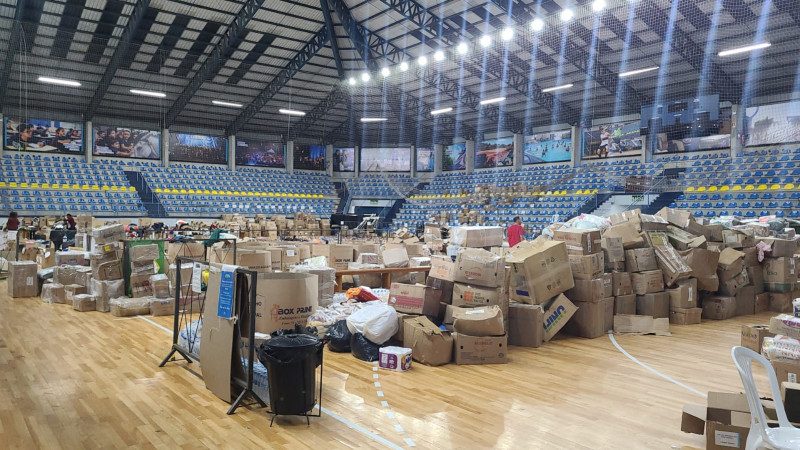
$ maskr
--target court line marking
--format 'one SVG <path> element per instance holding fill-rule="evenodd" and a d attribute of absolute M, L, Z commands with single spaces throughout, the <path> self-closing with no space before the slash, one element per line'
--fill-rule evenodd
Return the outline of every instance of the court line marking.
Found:
<path fill-rule="evenodd" d="M 137 315 L 136 317 L 152 324 L 160 328 L 170 334 L 173 334 L 173 330 L 171 330 L 141 315 Z"/>
<path fill-rule="evenodd" d="M 617 349 L 631 360 L 641 366 L 658 376 L 662 378 L 686 389 L 692 392 L 707 398 L 707 394 L 689 386 L 666 375 L 647 365 L 631 355 L 618 344 L 612 332 L 609 332 L 608 335 L 612 343 Z"/>

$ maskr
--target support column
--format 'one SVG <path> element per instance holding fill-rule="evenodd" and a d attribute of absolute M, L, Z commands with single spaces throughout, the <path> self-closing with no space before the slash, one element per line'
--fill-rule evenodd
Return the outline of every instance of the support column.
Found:
<path fill-rule="evenodd" d="M 521 133 L 517 133 L 513 135 L 514 141 L 513 143 L 514 147 L 513 152 L 514 158 L 513 164 L 514 170 L 519 170 L 523 167 L 524 157 L 524 137 Z"/>
<path fill-rule="evenodd" d="M 640 160 L 641 163 L 646 163 L 650 162 L 653 158 L 653 149 L 648 147 L 648 136 L 641 136 L 642 146 L 643 151 Z"/>
<path fill-rule="evenodd" d="M 410 175 L 412 178 L 416 177 L 417 171 L 416 163 L 417 159 L 417 156 L 416 145 L 412 145 L 410 149 L 410 156 L 411 160 L 410 165 Z"/>
<path fill-rule="evenodd" d="M 169 167 L 169 129 L 163 129 L 161 135 L 161 142 L 162 162 L 165 167 Z"/>
<path fill-rule="evenodd" d="M 0 157 L 1 159 L 4 155 L 4 152 L 5 142 L 2 142 L 2 145 L 0 145 Z M 3 124 L 4 126 L 4 116 L 1 111 L 0 114 L 0 124 Z"/>
<path fill-rule="evenodd" d="M 333 145 L 327 143 L 325 152 L 326 166 L 326 172 L 329 177 L 332 177 L 334 172 L 333 161 Z"/>
<path fill-rule="evenodd" d="M 93 154 L 94 146 L 94 138 L 93 125 L 91 120 L 85 122 L 84 126 L 85 126 L 83 137 L 83 142 L 85 159 L 88 164 L 92 163 Z"/>
<path fill-rule="evenodd" d="M 287 141 L 286 146 L 285 165 L 287 170 L 289 174 L 293 174 L 294 170 L 293 164 L 294 162 L 294 141 Z"/>
<path fill-rule="evenodd" d="M 580 165 L 583 152 L 583 135 L 582 130 L 580 126 L 572 126 L 571 131 L 572 143 L 571 141 L 572 149 L 571 155 L 572 157 L 570 163 L 572 167 L 576 167 Z"/>
<path fill-rule="evenodd" d="M 475 148 L 476 142 L 473 140 L 466 140 L 466 173 L 470 173 L 474 172 L 475 168 Z"/>
<path fill-rule="evenodd" d="M 228 151 L 227 149 L 228 166 L 229 170 L 234 171 L 236 170 L 236 139 L 235 134 L 227 137 L 227 143 Z"/>
<path fill-rule="evenodd" d="M 731 106 L 731 132 L 730 136 L 731 148 L 731 158 L 739 154 L 744 150 L 744 146 L 742 143 L 746 132 L 744 120 L 745 118 L 745 108 L 741 105 L 735 104 Z"/>
<path fill-rule="evenodd" d="M 359 178 L 360 176 L 361 169 L 360 164 L 361 158 L 360 160 L 361 147 L 359 146 L 355 146 L 354 149 L 354 162 L 355 178 Z"/>
<path fill-rule="evenodd" d="M 434 176 L 442 173 L 442 164 L 444 153 L 444 145 L 440 144 L 434 144 Z"/>

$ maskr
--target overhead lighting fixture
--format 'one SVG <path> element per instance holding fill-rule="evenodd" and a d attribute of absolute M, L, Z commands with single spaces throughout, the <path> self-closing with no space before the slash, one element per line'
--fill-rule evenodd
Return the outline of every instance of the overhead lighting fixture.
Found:
<path fill-rule="evenodd" d="M 364 123 L 379 122 L 383 122 L 389 120 L 386 118 L 370 118 L 364 117 L 359 120 Z"/>
<path fill-rule="evenodd" d="M 514 28 L 512 27 L 507 27 L 503 29 L 501 33 L 501 37 L 504 41 L 508 41 L 512 39 L 514 35 Z"/>
<path fill-rule="evenodd" d="M 568 84 L 557 86 L 552 87 L 544 89 L 542 89 L 542 92 L 549 92 L 566 89 L 573 87 L 573 84 L 569 83 L 571 84 Z"/>
<path fill-rule="evenodd" d="M 485 105 L 502 102 L 507 98 L 505 97 L 497 97 L 499 98 L 495 98 L 479 101 L 480 105 Z"/>
<path fill-rule="evenodd" d="M 278 109 L 279 113 L 287 115 L 296 116 L 305 116 L 306 114 L 305 112 L 296 110 L 288 109 Z"/>
<path fill-rule="evenodd" d="M 238 103 L 229 102 L 214 100 L 212 100 L 212 104 L 220 106 L 239 108 L 243 107 L 243 105 Z"/>
<path fill-rule="evenodd" d="M 463 42 L 459 43 L 456 49 L 457 49 L 458 54 L 463 55 L 467 53 L 469 48 L 467 43 Z"/>
<path fill-rule="evenodd" d="M 531 26 L 532 30 L 537 32 L 542 30 L 544 27 L 544 21 L 540 18 L 536 18 L 531 22 Z"/>
<path fill-rule="evenodd" d="M 480 38 L 479 42 L 482 47 L 486 48 L 490 46 L 492 42 L 492 39 L 490 35 L 484 35 Z"/>
<path fill-rule="evenodd" d="M 354 77 L 350 77 L 348 81 L 348 83 L 352 86 L 354 86 L 356 83 L 356 79 Z"/>
<path fill-rule="evenodd" d="M 445 59 L 445 55 L 443 51 L 439 50 L 437 50 L 434 54 L 434 60 L 438 62 L 439 61 L 441 61 Z"/>
<path fill-rule="evenodd" d="M 718 56 L 723 57 L 752 51 L 766 48 L 771 46 L 771 43 L 767 42 L 762 42 L 764 43 L 760 43 L 738 48 L 731 49 L 722 51 L 719 52 Z"/>
<path fill-rule="evenodd" d="M 636 75 L 656 70 L 660 69 L 659 68 L 659 66 L 654 66 L 650 67 L 639 69 L 629 71 L 618 74 L 620 78 L 624 78 L 630 76 Z"/>
<path fill-rule="evenodd" d="M 37 80 L 43 83 L 53 84 L 65 86 L 76 87 L 80 87 L 81 83 L 77 81 L 58 78 L 48 77 L 44 76 L 40 76 Z"/>
<path fill-rule="evenodd" d="M 565 22 L 569 21 L 573 18 L 575 14 L 573 10 L 568 8 L 561 10 L 560 17 L 560 19 Z"/>
<path fill-rule="evenodd" d="M 451 112 L 454 109 L 451 107 L 446 107 L 448 108 L 444 108 L 436 110 L 431 111 L 430 115 L 431 114 L 433 116 L 445 113 Z"/>
<path fill-rule="evenodd" d="M 400 71 L 405 72 L 409 69 L 409 66 L 407 62 L 403 61 L 400 65 Z"/>
<path fill-rule="evenodd" d="M 370 81 L 370 75 L 368 72 L 364 72 L 361 76 L 361 80 L 366 83 Z"/>
<path fill-rule="evenodd" d="M 387 67 L 385 67 L 381 69 L 381 74 L 384 78 L 390 76 L 391 72 L 389 68 Z"/>
<path fill-rule="evenodd" d="M 592 4 L 592 8 L 594 12 L 599 12 L 606 8 L 607 4 L 608 3 L 604 0 L 595 0 Z"/>
<path fill-rule="evenodd" d="M 129 92 L 135 94 L 145 96 L 161 98 L 165 98 L 167 93 L 152 91 L 141 90 L 135 89 L 130 89 Z"/>
<path fill-rule="evenodd" d="M 423 67 L 427 65 L 428 61 L 427 57 L 423 55 L 418 58 L 418 65 Z"/>

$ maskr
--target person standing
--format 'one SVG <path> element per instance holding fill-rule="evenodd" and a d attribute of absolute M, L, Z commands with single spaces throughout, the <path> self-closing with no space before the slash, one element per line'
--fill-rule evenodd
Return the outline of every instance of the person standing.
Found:
<path fill-rule="evenodd" d="M 520 217 L 516 216 L 513 220 L 513 224 L 507 229 L 507 236 L 508 240 L 509 248 L 513 248 L 523 240 L 524 240 L 525 231 L 522 225 L 522 221 Z"/>
<path fill-rule="evenodd" d="M 66 230 L 76 230 L 76 223 L 74 219 L 71 214 L 67 214 L 64 220 Z"/>
<path fill-rule="evenodd" d="M 3 229 L 7 231 L 17 231 L 19 228 L 19 221 L 17 212 L 12 211 L 9 215 L 7 222 Z"/>

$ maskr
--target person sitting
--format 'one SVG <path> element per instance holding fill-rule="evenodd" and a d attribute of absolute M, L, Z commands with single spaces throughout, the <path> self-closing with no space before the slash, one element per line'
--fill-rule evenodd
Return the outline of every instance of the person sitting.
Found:
<path fill-rule="evenodd" d="M 25 150 L 29 148 L 41 148 L 44 143 L 42 142 L 37 142 L 33 137 L 34 125 L 25 123 L 18 126 L 18 132 L 16 136 L 9 138 L 9 146 L 15 150 Z"/>
<path fill-rule="evenodd" d="M 4 231 L 17 231 L 19 228 L 19 222 L 18 215 L 15 211 L 11 211 L 7 221 L 3 228 Z"/>
<path fill-rule="evenodd" d="M 67 214 L 64 220 L 65 224 L 65 229 L 68 230 L 76 230 L 76 223 L 72 215 L 71 214 Z"/>

